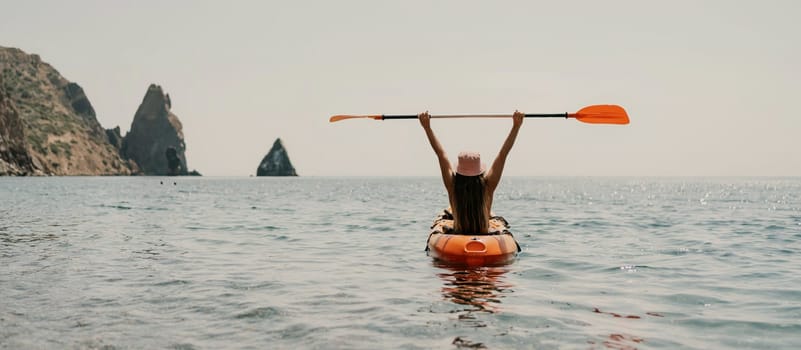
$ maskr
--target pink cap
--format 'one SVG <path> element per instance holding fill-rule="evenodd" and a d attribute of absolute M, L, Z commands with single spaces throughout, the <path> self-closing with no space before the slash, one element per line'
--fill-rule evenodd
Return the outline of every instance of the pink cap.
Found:
<path fill-rule="evenodd" d="M 464 176 L 476 176 L 482 174 L 485 170 L 485 165 L 481 162 L 479 153 L 475 152 L 461 152 L 458 156 L 458 160 L 456 172 L 457 173 Z"/>

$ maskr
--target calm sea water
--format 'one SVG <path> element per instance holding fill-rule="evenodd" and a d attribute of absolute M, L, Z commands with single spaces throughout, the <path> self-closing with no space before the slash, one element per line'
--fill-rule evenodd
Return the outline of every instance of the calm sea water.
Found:
<path fill-rule="evenodd" d="M 801 178 L 505 178 L 496 195 L 494 212 L 507 217 L 524 251 L 514 263 L 503 267 L 465 270 L 436 264 L 423 251 L 431 220 L 447 201 L 439 178 L 211 178 L 105 177 L 101 178 L 0 178 L 0 348 L 21 349 L 103 348 L 108 349 L 217 349 L 221 348 L 286 349 L 607 349 L 798 349 L 801 345 Z"/>

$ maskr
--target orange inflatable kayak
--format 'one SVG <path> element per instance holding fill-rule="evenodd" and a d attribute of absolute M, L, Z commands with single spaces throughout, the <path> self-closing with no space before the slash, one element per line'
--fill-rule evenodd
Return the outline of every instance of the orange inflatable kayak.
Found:
<path fill-rule="evenodd" d="M 521 249 L 509 230 L 509 226 L 505 219 L 495 216 L 490 219 L 490 234 L 458 234 L 452 232 L 453 222 L 452 215 L 447 211 L 445 211 L 435 219 L 428 240 L 426 250 L 429 256 L 446 263 L 473 266 L 494 266 L 506 264 L 514 260 Z"/>

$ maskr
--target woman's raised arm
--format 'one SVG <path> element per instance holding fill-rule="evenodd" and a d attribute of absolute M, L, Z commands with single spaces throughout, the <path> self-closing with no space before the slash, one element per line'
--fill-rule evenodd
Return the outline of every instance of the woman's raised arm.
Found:
<path fill-rule="evenodd" d="M 513 126 L 510 132 L 500 150 L 485 178 L 489 189 L 494 192 L 495 189 L 500 182 L 507 157 L 515 141 L 520 128 L 523 122 L 524 114 L 516 110 L 513 116 Z"/>
<path fill-rule="evenodd" d="M 453 185 L 453 173 L 450 162 L 442 146 L 436 137 L 430 125 L 430 116 L 427 111 L 418 115 L 418 119 L 426 134 L 430 144 L 434 151 L 438 159 L 440 167 L 443 182 L 448 192 L 449 199 L 454 198 L 452 197 Z"/>

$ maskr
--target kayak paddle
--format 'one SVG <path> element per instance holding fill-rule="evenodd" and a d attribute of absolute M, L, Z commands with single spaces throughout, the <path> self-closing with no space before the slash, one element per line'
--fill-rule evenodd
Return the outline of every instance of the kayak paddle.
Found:
<path fill-rule="evenodd" d="M 525 118 L 574 118 L 582 122 L 596 124 L 629 124 L 629 119 L 627 113 L 621 106 L 615 105 L 593 105 L 585 107 L 574 113 L 540 114 L 525 114 Z M 418 119 L 418 115 L 335 115 L 329 118 L 330 123 L 348 119 L 364 118 L 368 118 L 376 120 L 397 119 Z M 431 119 L 438 118 L 511 118 L 512 114 L 481 114 L 477 115 L 432 115 Z"/>

